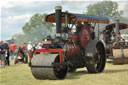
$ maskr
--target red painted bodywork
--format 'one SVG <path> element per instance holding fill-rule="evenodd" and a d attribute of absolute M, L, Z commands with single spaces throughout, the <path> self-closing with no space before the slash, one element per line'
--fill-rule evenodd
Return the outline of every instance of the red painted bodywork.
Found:
<path fill-rule="evenodd" d="M 77 42 L 78 40 L 78 35 L 77 34 L 73 34 L 69 33 L 69 39 L 73 41 L 71 42 Z"/>
<path fill-rule="evenodd" d="M 48 52 L 48 53 L 52 52 L 53 53 L 58 53 L 59 54 L 60 62 L 60 63 L 64 62 L 63 49 L 37 49 L 36 51 L 35 49 L 34 55 L 36 55 L 38 53 L 43 53 L 44 54 Z"/>
<path fill-rule="evenodd" d="M 43 44 L 51 44 L 53 42 L 49 41 L 43 41 Z"/>
<path fill-rule="evenodd" d="M 80 40 L 82 48 L 85 48 L 89 40 L 91 40 L 91 33 L 87 24 L 85 24 L 80 33 Z"/>
<path fill-rule="evenodd" d="M 67 50 L 68 48 L 67 52 L 68 50 L 67 55 L 68 56 L 76 56 L 78 53 L 79 55 L 80 49 L 79 45 L 73 44 L 67 44 Z"/>

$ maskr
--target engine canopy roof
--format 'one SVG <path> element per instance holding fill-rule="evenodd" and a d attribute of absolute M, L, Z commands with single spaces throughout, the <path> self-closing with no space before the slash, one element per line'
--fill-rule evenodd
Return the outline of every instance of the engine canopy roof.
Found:
<path fill-rule="evenodd" d="M 80 21 L 81 22 L 87 22 L 100 23 L 108 24 L 109 23 L 109 19 L 106 17 L 90 16 L 83 14 L 76 14 L 72 13 L 62 12 L 61 15 L 62 23 L 66 22 L 65 21 L 65 16 L 69 17 L 68 18 L 68 23 L 71 24 L 72 24 L 72 23 L 71 19 L 72 20 L 76 22 Z M 56 21 L 55 17 L 55 13 L 51 13 L 53 14 L 50 14 L 45 17 L 45 21 L 48 22 L 55 23 Z"/>
<path fill-rule="evenodd" d="M 119 23 L 119 30 L 128 29 L 128 24 L 123 23 Z M 111 30 L 115 28 L 115 23 L 114 23 L 107 25 L 105 28 L 105 30 L 110 29 Z"/>

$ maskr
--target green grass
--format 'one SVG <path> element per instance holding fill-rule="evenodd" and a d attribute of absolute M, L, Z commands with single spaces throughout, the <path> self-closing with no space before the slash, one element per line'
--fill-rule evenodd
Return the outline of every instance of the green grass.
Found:
<path fill-rule="evenodd" d="M 105 68 L 104 72 L 97 74 L 89 74 L 86 69 L 87 68 L 76 69 L 78 70 L 74 73 L 68 73 L 65 79 L 63 80 L 38 80 L 33 77 L 31 73 L 31 71 L 27 64 L 18 63 L 17 65 L 11 64 L 11 66 L 6 66 L 6 68 L 0 68 L 0 85 L 128 85 L 128 64 L 122 65 L 114 65 L 111 63 L 107 63 Z"/>

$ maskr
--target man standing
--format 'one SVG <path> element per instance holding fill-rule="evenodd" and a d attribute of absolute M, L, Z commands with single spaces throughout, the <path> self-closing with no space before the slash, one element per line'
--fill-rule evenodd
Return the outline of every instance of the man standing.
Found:
<path fill-rule="evenodd" d="M 9 66 L 10 65 L 9 56 L 10 56 L 9 47 L 7 43 L 4 43 L 5 48 L 5 52 L 6 62 L 5 63 Z"/>
<path fill-rule="evenodd" d="M 21 48 L 24 54 L 22 55 L 24 56 L 26 60 L 23 62 L 27 63 L 27 50 L 26 43 L 24 43 Z"/>
<path fill-rule="evenodd" d="M 91 32 L 91 37 L 93 41 L 95 38 L 95 34 L 94 27 L 91 26 L 90 30 Z"/>
<path fill-rule="evenodd" d="M 18 46 L 12 42 L 11 43 L 10 47 L 9 45 L 11 56 L 10 62 L 11 61 L 12 61 L 14 57 L 15 48 Z"/>
<path fill-rule="evenodd" d="M 32 58 L 32 47 L 33 49 L 32 43 L 33 42 L 29 41 L 27 46 L 28 54 L 28 59 L 29 57 L 28 63 L 30 63 Z"/>
<path fill-rule="evenodd" d="M 5 48 L 3 42 L 4 41 L 0 41 L 0 67 L 5 67 Z"/>

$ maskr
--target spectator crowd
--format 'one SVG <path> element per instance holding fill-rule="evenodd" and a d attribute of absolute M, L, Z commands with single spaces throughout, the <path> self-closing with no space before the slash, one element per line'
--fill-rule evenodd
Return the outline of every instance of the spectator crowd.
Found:
<path fill-rule="evenodd" d="M 14 59 L 14 64 L 18 63 L 20 60 L 23 60 L 23 62 L 30 63 L 31 60 L 33 56 L 33 54 L 36 48 L 37 49 L 45 49 L 43 46 L 43 41 L 42 43 L 34 44 L 30 41 L 27 43 L 25 43 L 21 46 L 16 45 L 14 42 L 12 42 L 9 44 L 5 42 L 1 41 L 0 42 L 0 68 L 4 68 L 7 64 L 9 66 L 11 62 L 13 62 Z M 25 59 L 27 60 L 24 60 Z"/>

